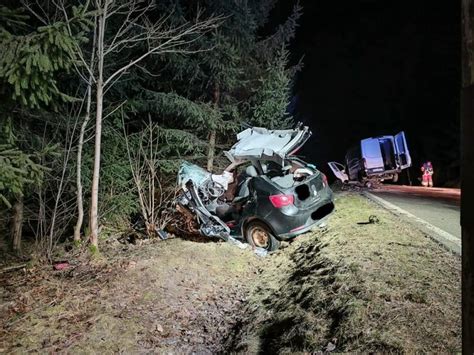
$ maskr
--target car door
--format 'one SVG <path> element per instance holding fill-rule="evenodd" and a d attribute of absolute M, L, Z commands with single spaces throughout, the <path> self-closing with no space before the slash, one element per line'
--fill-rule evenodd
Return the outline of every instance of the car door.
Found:
<path fill-rule="evenodd" d="M 381 151 L 379 139 L 377 138 L 369 138 L 361 140 L 362 157 L 364 160 L 364 164 L 367 174 L 383 172 L 385 170 L 384 163 Z"/>
<path fill-rule="evenodd" d="M 410 154 L 408 148 L 405 135 L 403 131 L 402 131 L 395 135 L 394 138 L 396 153 L 398 157 L 398 161 L 399 167 L 400 169 L 404 169 L 410 167 L 412 162 Z"/>
<path fill-rule="evenodd" d="M 348 175 L 346 174 L 344 165 L 336 162 L 328 162 L 328 164 L 330 168 L 336 177 L 343 182 L 347 182 L 349 179 Z"/>

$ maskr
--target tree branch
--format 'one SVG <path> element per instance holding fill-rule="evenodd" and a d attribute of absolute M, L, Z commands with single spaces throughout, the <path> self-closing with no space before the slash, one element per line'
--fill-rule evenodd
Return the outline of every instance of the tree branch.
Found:
<path fill-rule="evenodd" d="M 186 25 L 176 27 L 178 28 L 169 29 L 163 32 L 158 32 L 159 28 L 153 27 L 148 33 L 147 39 L 150 41 L 167 39 L 162 43 L 158 45 L 150 47 L 146 52 L 114 72 L 104 83 L 104 88 L 108 85 L 118 76 L 119 76 L 127 70 L 147 57 L 152 54 L 168 53 L 171 51 L 175 53 L 180 52 L 185 52 L 190 53 L 196 51 L 190 51 L 186 49 L 178 49 L 178 48 L 192 43 L 197 40 L 197 38 L 186 40 L 185 37 L 194 34 L 198 35 L 217 26 L 221 19 L 220 17 L 218 17 L 196 23 L 184 30 L 181 29 Z"/>

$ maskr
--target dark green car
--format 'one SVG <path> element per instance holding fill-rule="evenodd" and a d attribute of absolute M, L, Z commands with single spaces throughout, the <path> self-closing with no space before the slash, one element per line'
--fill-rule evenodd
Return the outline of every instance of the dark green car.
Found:
<path fill-rule="evenodd" d="M 178 203 L 196 214 L 200 225 L 200 233 L 206 236 L 227 239 L 230 235 L 236 238 L 244 239 L 253 246 L 273 250 L 278 249 L 280 240 L 288 240 L 308 231 L 314 226 L 322 224 L 329 214 L 334 210 L 333 195 L 325 176 L 311 164 L 306 163 L 294 155 L 308 139 L 311 133 L 307 127 L 299 127 L 292 130 L 268 130 L 264 128 L 250 128 L 240 133 L 237 137 L 238 141 L 226 154 L 231 163 L 222 174 L 211 174 L 198 166 L 185 162 L 179 171 L 178 180 L 183 192 L 178 199 Z"/>

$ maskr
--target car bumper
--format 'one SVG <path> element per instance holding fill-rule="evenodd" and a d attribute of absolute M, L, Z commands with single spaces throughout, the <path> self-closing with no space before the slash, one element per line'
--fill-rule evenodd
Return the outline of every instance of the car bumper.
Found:
<path fill-rule="evenodd" d="M 328 202 L 309 214 L 304 214 L 300 216 L 295 216 L 288 220 L 285 226 L 286 232 L 279 233 L 275 231 L 277 238 L 281 240 L 286 240 L 290 239 L 307 232 L 316 226 L 324 222 L 330 215 L 334 209 L 334 205 L 332 201 L 328 201 Z M 325 212 L 319 217 L 315 219 L 314 217 L 314 213 L 320 211 L 322 208 Z M 294 227 L 290 229 L 290 227 Z"/>
<path fill-rule="evenodd" d="M 288 240 L 310 231 L 316 227 L 319 226 L 327 220 L 332 213 L 332 212 L 327 215 L 321 219 L 317 221 L 310 222 L 301 229 L 288 233 L 278 235 L 277 238 L 280 240 Z"/>

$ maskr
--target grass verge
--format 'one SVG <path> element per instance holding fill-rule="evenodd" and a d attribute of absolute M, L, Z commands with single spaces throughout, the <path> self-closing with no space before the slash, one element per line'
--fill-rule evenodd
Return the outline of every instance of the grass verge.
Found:
<path fill-rule="evenodd" d="M 328 228 L 302 237 L 287 248 L 268 260 L 251 293 L 245 312 L 225 346 L 229 350 L 256 353 L 308 351 L 446 352 L 457 352 L 461 347 L 460 258 L 448 252 L 419 231 L 399 220 L 393 215 L 356 193 L 339 193 L 336 201 L 337 211 L 330 219 Z M 373 223 L 368 223 L 369 217 L 374 215 Z"/>

